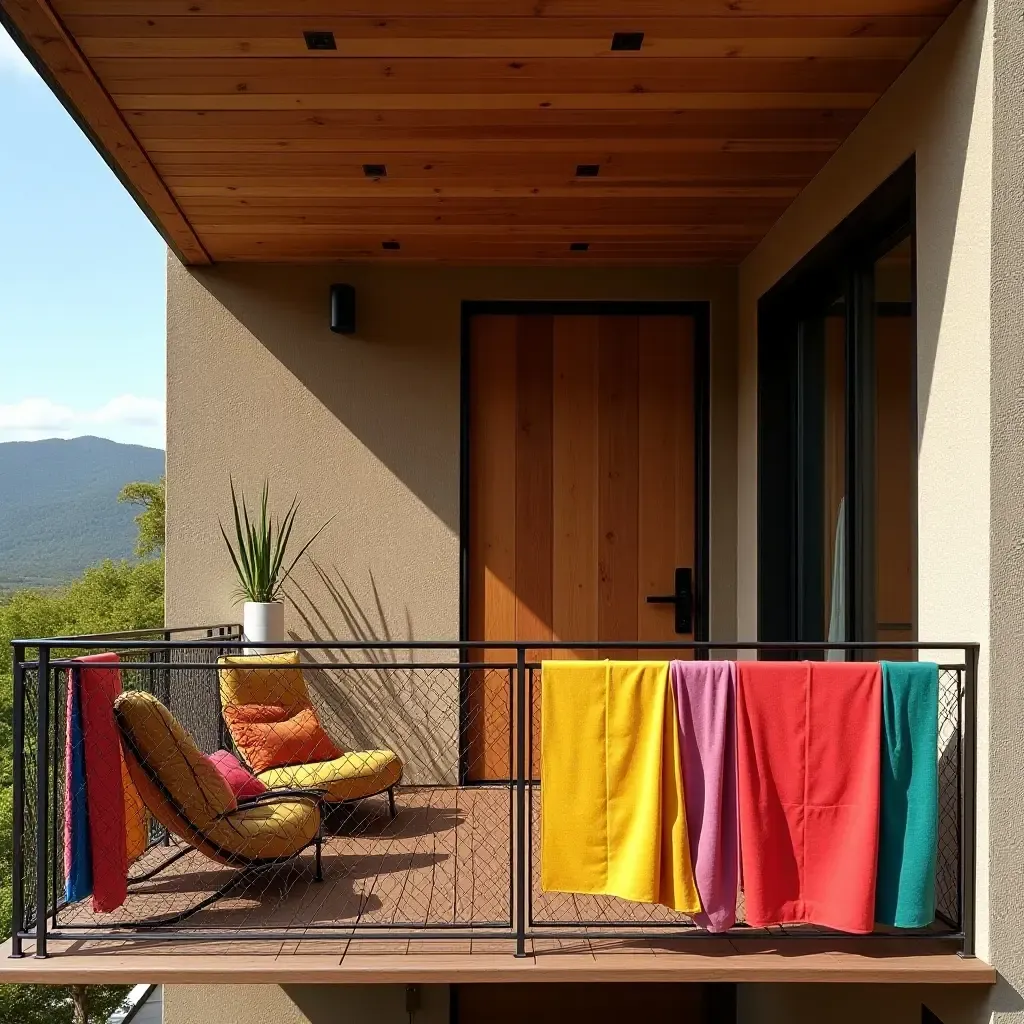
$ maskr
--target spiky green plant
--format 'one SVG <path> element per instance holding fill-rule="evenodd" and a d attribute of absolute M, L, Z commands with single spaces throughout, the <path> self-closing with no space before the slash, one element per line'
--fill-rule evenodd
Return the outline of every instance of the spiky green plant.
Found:
<path fill-rule="evenodd" d="M 278 600 L 283 586 L 299 560 L 332 520 L 333 516 L 305 543 L 287 567 L 282 572 L 299 502 L 295 497 L 283 517 L 277 518 L 268 513 L 269 485 L 266 481 L 262 488 L 258 517 L 250 517 L 244 494 L 240 500 L 231 479 L 231 489 L 235 534 L 234 546 L 222 522 L 220 528 L 238 578 L 238 594 L 240 599 L 252 602 L 266 603 Z"/>

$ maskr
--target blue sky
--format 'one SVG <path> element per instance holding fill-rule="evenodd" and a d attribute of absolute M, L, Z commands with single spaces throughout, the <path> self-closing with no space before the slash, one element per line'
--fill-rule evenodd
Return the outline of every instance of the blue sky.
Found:
<path fill-rule="evenodd" d="M 160 237 L 70 117 L 0 27 L 0 441 L 91 434 L 163 448 L 164 382 L 165 245 Z"/>

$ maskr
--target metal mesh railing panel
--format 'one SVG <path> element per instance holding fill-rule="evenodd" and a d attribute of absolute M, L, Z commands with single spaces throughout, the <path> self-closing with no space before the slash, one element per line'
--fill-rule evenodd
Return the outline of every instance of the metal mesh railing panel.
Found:
<path fill-rule="evenodd" d="M 24 724 L 21 853 L 22 929 L 34 927 L 41 878 L 49 931 L 66 936 L 133 935 L 307 938 L 484 936 L 514 938 L 522 907 L 521 938 L 567 931 L 592 937 L 693 931 L 691 920 L 664 907 L 605 897 L 544 891 L 541 879 L 541 674 L 532 649 L 474 650 L 470 644 L 420 648 L 315 645 L 290 652 L 291 661 L 230 664 L 218 659 L 243 653 L 237 636 L 196 632 L 197 644 L 172 638 L 118 647 L 115 725 L 135 803 L 119 787 L 86 789 L 67 761 L 69 658 L 87 651 L 66 646 L 49 650 L 45 815 L 37 786 L 40 671 L 29 661 L 21 682 Z M 963 665 L 943 666 L 939 677 L 937 919 L 929 934 L 958 933 L 965 914 L 961 882 L 965 818 L 964 761 L 967 671 Z M 130 859 L 126 897 L 114 907 L 99 904 L 106 881 L 65 900 L 65 812 L 85 799 L 93 823 L 125 822 Z M 93 688 L 77 677 L 79 715 L 88 720 Z M 516 771 L 522 756 L 525 811 L 519 840 Z M 46 838 L 45 872 L 37 871 L 40 830 Z M 526 887 L 519 893 L 516 878 L 521 854 Z M 744 926 L 743 893 L 738 897 L 738 930 Z"/>

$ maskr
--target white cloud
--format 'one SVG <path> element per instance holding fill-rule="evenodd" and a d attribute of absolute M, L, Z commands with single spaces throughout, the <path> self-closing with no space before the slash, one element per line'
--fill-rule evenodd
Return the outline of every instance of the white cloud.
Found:
<path fill-rule="evenodd" d="M 8 73 L 23 74 L 34 76 L 35 72 L 30 63 L 4 28 L 0 27 L 0 76 Z"/>
<path fill-rule="evenodd" d="M 121 395 L 94 409 L 76 409 L 45 398 L 26 398 L 14 404 L 0 405 L 0 441 L 31 440 L 56 437 L 69 438 L 90 434 L 121 442 L 142 444 L 162 448 L 165 442 L 164 428 L 165 409 L 163 400 L 132 395 Z"/>

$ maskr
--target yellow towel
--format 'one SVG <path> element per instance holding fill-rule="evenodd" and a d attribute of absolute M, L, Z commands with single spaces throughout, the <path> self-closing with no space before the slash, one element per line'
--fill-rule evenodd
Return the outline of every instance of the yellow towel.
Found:
<path fill-rule="evenodd" d="M 688 914 L 698 913 L 700 906 L 688 845 L 679 743 L 667 662 L 552 661 L 542 664 L 542 887 L 546 890 L 612 895 L 639 902 L 658 903 Z"/>
<path fill-rule="evenodd" d="M 124 794 L 127 862 L 130 866 L 147 850 L 149 836 L 149 824 L 148 813 L 132 780 L 122 754 L 121 763 L 122 786 Z"/>

